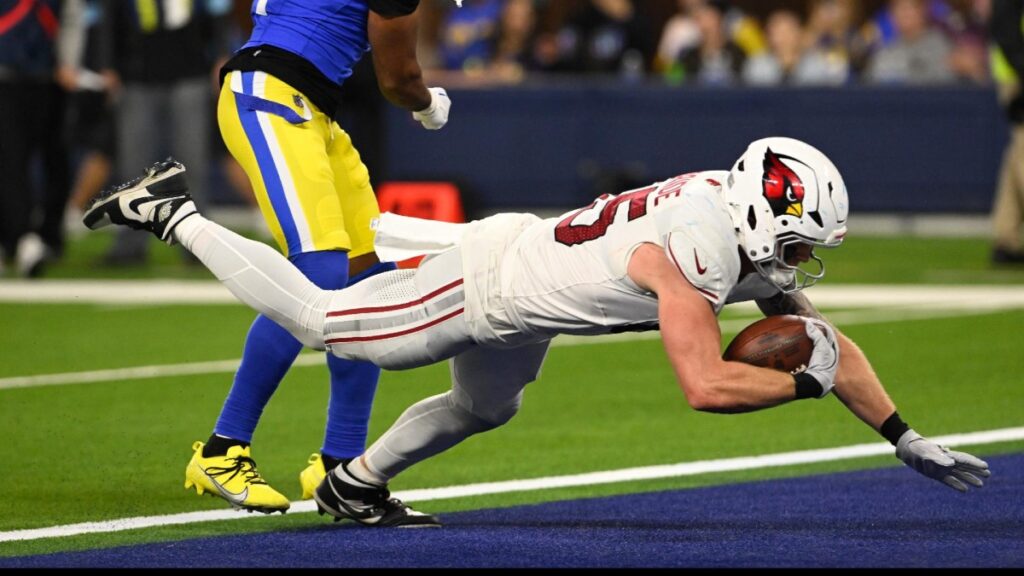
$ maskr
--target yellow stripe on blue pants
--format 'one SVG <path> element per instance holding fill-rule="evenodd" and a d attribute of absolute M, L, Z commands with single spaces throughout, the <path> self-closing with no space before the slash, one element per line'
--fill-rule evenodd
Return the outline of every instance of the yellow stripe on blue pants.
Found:
<path fill-rule="evenodd" d="M 287 256 L 316 251 L 341 250 L 349 252 L 351 258 L 373 252 L 373 232 L 370 227 L 371 221 L 379 215 L 378 204 L 369 181 L 369 175 L 349 137 L 329 116 L 318 109 L 302 94 L 282 81 L 266 73 L 233 71 L 225 78 L 218 104 L 218 125 L 228 149 L 250 178 L 258 203 L 273 237 Z"/>

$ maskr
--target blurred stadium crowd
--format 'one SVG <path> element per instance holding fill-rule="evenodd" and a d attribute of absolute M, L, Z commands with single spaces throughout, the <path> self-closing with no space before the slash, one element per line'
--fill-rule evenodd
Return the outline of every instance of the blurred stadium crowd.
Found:
<path fill-rule="evenodd" d="M 682 85 L 843 85 L 857 82 L 932 84 L 962 82 L 985 84 L 991 80 L 986 30 L 991 8 L 991 0 L 790 0 L 640 0 L 468 0 L 460 11 L 444 0 L 432 0 L 426 4 L 427 34 L 423 34 L 423 53 L 434 68 L 461 73 L 469 78 L 500 82 L 518 82 L 532 75 L 562 73 L 613 74 L 632 79 L 651 77 Z"/>
<path fill-rule="evenodd" d="M 993 85 L 1007 72 L 991 54 L 987 30 L 992 0 L 465 0 L 460 10 L 449 0 L 422 0 L 420 57 L 430 84 L 459 88 L 503 86 L 583 75 L 624 82 L 658 82 L 673 86 L 842 86 L 864 84 Z M 251 26 L 248 0 L 0 0 L 0 263 L 6 275 L 39 276 L 64 251 L 65 231 L 73 228 L 85 203 L 108 183 L 134 177 L 139 169 L 170 152 L 189 167 L 193 180 L 206 182 L 213 171 L 244 201 L 252 201 L 247 178 L 223 147 L 215 126 L 214 103 L 220 65 L 246 38 Z M 118 240 L 102 264 L 131 265 L 146 261 L 146 237 L 127 235 Z M 362 66 L 346 86 L 349 101 L 380 100 L 370 66 Z M 197 202 L 210 201 L 197 189 Z"/>

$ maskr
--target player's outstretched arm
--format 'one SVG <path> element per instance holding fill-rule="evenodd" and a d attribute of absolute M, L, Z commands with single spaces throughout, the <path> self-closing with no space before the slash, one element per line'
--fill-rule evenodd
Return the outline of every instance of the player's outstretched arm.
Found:
<path fill-rule="evenodd" d="M 988 464 L 969 454 L 952 451 L 920 436 L 901 419 L 896 408 L 864 353 L 852 340 L 836 330 L 840 345 L 840 360 L 835 382 L 835 394 L 850 411 L 888 440 L 896 447 L 896 457 L 920 473 L 962 491 L 967 491 L 967 485 L 982 486 L 982 478 L 989 477 Z M 765 315 L 793 314 L 826 321 L 803 292 L 757 301 Z"/>
<path fill-rule="evenodd" d="M 372 48 L 373 61 L 381 92 L 391 103 L 412 112 L 415 119 L 431 130 L 438 130 L 447 123 L 451 102 L 444 88 L 427 88 L 423 80 L 422 71 L 417 58 L 418 12 L 406 13 L 374 10 L 372 4 L 368 20 L 368 37 Z M 400 0 L 389 5 L 410 3 Z"/>
<path fill-rule="evenodd" d="M 630 261 L 628 274 L 639 286 L 658 295 L 661 332 L 666 351 L 688 403 L 696 410 L 718 413 L 744 413 L 771 407 L 808 396 L 800 395 L 793 375 L 737 362 L 727 362 L 721 359 L 721 335 L 716 317 L 708 301 L 698 293 L 667 258 L 663 249 L 652 244 L 645 244 L 636 251 Z M 823 395 L 829 391 L 819 386 L 813 397 Z"/>
<path fill-rule="evenodd" d="M 860 419 L 877 431 L 896 409 L 861 349 L 842 333 L 836 330 L 840 345 L 840 362 L 836 377 L 835 394 Z M 759 300 L 757 303 L 766 316 L 791 314 L 828 322 L 803 293 L 798 293 L 786 295 L 781 294 L 771 299 Z"/>

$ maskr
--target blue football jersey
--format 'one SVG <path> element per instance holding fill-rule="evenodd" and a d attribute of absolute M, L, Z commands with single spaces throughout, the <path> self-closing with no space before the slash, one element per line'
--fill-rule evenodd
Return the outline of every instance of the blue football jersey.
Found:
<path fill-rule="evenodd" d="M 310 62 L 330 80 L 339 85 L 352 74 L 352 68 L 369 48 L 367 25 L 369 8 L 366 0 L 255 0 L 251 10 L 254 26 L 251 36 L 242 49 L 266 45 L 274 46 L 300 56 Z"/>

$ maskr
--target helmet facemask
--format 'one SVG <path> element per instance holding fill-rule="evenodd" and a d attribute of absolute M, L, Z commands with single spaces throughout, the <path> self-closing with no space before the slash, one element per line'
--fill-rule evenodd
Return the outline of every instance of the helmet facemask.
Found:
<path fill-rule="evenodd" d="M 818 247 L 833 248 L 825 243 L 809 242 L 803 239 L 793 237 L 778 241 L 774 258 L 755 264 L 755 268 L 764 279 L 776 287 L 784 294 L 790 294 L 812 287 L 825 277 L 826 267 L 823 259 L 818 256 L 815 251 Z M 810 245 L 807 262 L 789 263 L 793 251 L 798 247 Z"/>

